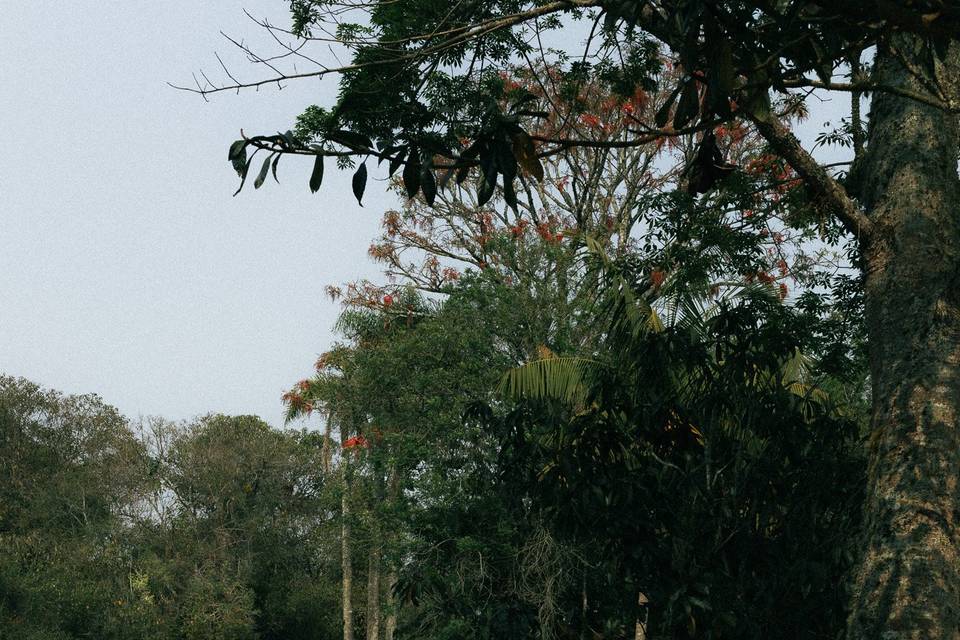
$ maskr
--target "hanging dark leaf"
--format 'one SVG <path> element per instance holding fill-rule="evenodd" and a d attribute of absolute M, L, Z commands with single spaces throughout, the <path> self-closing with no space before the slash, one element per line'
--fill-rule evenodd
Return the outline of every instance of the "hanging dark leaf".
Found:
<path fill-rule="evenodd" d="M 458 185 L 463 183 L 468 175 L 473 161 L 479 154 L 484 145 L 478 140 L 471 144 L 460 156 L 458 160 L 459 167 L 456 173 L 456 181 Z"/>
<path fill-rule="evenodd" d="M 405 145 L 389 145 L 380 149 L 380 153 L 377 160 L 378 167 L 386 159 L 392 159 L 392 155 L 401 150 L 405 148 Z"/>
<path fill-rule="evenodd" d="M 496 170 L 491 168 L 489 173 L 482 173 L 477 196 L 478 202 L 478 206 L 482 206 L 488 202 L 492 197 L 495 191 L 497 173 L 496 175 Z"/>
<path fill-rule="evenodd" d="M 238 175 L 242 177 L 247 162 L 246 143 L 242 140 L 238 140 L 231 146 L 230 153 L 230 160 L 234 169 Z"/>
<path fill-rule="evenodd" d="M 240 185 L 233 195 L 234 196 L 238 195 L 241 191 L 245 183 L 246 178 L 248 174 L 250 166 L 252 161 L 259 149 L 255 149 L 254 151 L 246 161 L 238 172 L 241 178 L 241 182 Z"/>
<path fill-rule="evenodd" d="M 418 151 L 415 147 L 411 147 L 409 152 L 408 159 L 402 174 L 402 179 L 408 198 L 414 198 L 420 189 L 420 185 L 421 163 Z"/>
<path fill-rule="evenodd" d="M 311 192 L 314 193 L 319 190 L 322 183 L 324 168 L 324 155 L 317 155 L 315 161 L 313 171 L 311 175 L 309 184 Z"/>
<path fill-rule="evenodd" d="M 673 124 L 674 129 L 680 129 L 685 126 L 699 114 L 700 105 L 699 100 L 699 94 L 696 81 L 691 77 L 684 86 L 677 108 L 674 115 Z"/>
<path fill-rule="evenodd" d="M 725 160 L 720 150 L 714 133 L 710 131 L 703 136 L 695 156 L 690 164 L 685 170 L 687 181 L 687 191 L 693 195 L 709 191 L 718 182 L 738 168 Z"/>
<path fill-rule="evenodd" d="M 497 169 L 504 176 L 504 181 L 511 180 L 517 175 L 517 162 L 510 145 L 503 141 L 498 141 L 495 146 L 495 161 Z"/>
<path fill-rule="evenodd" d="M 729 99 L 734 89 L 735 79 L 735 71 L 733 65 L 732 49 L 728 39 L 723 39 L 717 50 L 717 60 L 708 73 L 708 79 L 706 95 L 706 105 L 710 112 L 728 118 L 731 114 Z"/>
<path fill-rule="evenodd" d="M 511 179 L 508 180 L 505 175 L 503 188 L 504 194 L 504 199 L 509 206 L 517 213 L 519 213 L 517 195 L 514 186 L 514 181 Z"/>
<path fill-rule="evenodd" d="M 254 182 L 254 188 L 259 189 L 262 185 L 266 178 L 270 167 L 271 161 L 273 158 L 273 154 L 267 156 L 263 163 L 259 172 Z"/>
<path fill-rule="evenodd" d="M 669 120 L 672 106 L 683 85 L 678 85 L 668 97 L 666 101 L 655 114 L 655 123 L 658 128 L 663 128 Z"/>
<path fill-rule="evenodd" d="M 429 164 L 424 166 L 421 174 L 421 188 L 426 202 L 429 206 L 433 206 L 437 192 L 437 187 L 436 180 L 430 165 Z"/>
<path fill-rule="evenodd" d="M 228 160 L 233 161 L 238 157 L 244 152 L 247 143 L 245 139 L 237 140 L 231 144 L 228 155 Z"/>
<path fill-rule="evenodd" d="M 358 201 L 358 203 L 362 208 L 362 198 L 365 188 L 367 180 L 367 170 L 365 161 L 360 164 L 353 176 L 352 181 L 352 186 L 353 192 Z"/>
<path fill-rule="evenodd" d="M 407 151 L 407 147 L 402 147 L 398 149 L 397 155 L 390 159 L 389 168 L 389 176 L 392 177 L 397 170 L 402 164 Z"/>
<path fill-rule="evenodd" d="M 281 153 L 277 153 L 272 165 L 272 174 L 276 182 L 279 183 L 277 175 L 277 167 L 279 160 L 282 155 Z"/>

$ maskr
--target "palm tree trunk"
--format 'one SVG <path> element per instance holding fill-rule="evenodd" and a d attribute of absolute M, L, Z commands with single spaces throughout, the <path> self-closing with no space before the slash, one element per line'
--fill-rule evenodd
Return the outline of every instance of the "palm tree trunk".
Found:
<path fill-rule="evenodd" d="M 848 640 L 960 639 L 960 358 L 960 182 L 957 175 L 957 155 L 960 144 L 957 116 L 924 104 L 881 92 L 874 93 L 866 151 L 857 170 L 861 201 L 875 227 L 864 246 L 866 317 L 870 348 L 873 398 L 864 554 L 855 579 L 848 630 Z M 897 58 L 897 52 L 922 68 L 929 60 L 919 40 L 899 34 L 891 39 L 898 52 L 880 48 L 876 62 L 880 82 L 916 91 L 925 89 Z M 960 78 L 960 50 L 953 45 L 946 67 L 939 69 L 955 84 Z"/>

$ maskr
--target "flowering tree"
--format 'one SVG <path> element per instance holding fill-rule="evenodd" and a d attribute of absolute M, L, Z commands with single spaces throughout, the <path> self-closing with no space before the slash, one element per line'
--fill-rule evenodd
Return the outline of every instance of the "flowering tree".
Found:
<path fill-rule="evenodd" d="M 340 73 L 344 81 L 337 105 L 331 109 L 313 108 L 306 111 L 297 135 L 254 136 L 236 141 L 228 155 L 244 178 L 251 164 L 246 149 L 269 154 L 258 176 L 259 183 L 278 154 L 300 154 L 315 157 L 314 186 L 319 186 L 324 157 L 357 158 L 354 189 L 360 197 L 368 175 L 364 158 L 381 158 L 400 168 L 407 193 L 436 200 L 435 170 L 478 168 L 482 177 L 477 204 L 485 204 L 500 183 L 507 203 L 520 207 L 514 184 L 522 171 L 536 173 L 538 160 L 577 147 L 616 148 L 645 145 L 656 138 L 700 135 L 688 172 L 691 193 L 709 193 L 734 174 L 709 133 L 719 125 L 746 124 L 765 140 L 775 157 L 796 173 L 806 198 L 828 227 L 839 227 L 853 240 L 862 271 L 874 398 L 867 541 L 852 600 L 849 637 L 856 640 L 893 634 L 946 638 L 960 625 L 960 529 L 953 514 L 960 474 L 960 385 L 957 381 L 960 307 L 954 284 L 960 263 L 960 223 L 954 212 L 960 200 L 957 166 L 960 59 L 960 5 L 954 0 L 923 0 L 909 3 L 836 1 L 570 0 L 519 2 L 512 0 L 450 5 L 426 0 L 374 3 L 293 1 L 293 34 L 312 40 L 332 39 L 354 54 L 348 65 L 196 88 L 204 94 Z M 517 59 L 551 55 L 563 64 L 563 77 L 575 83 L 591 74 L 627 96 L 651 77 L 664 50 L 682 71 L 651 123 L 632 128 L 630 141 L 600 141 L 569 135 L 540 135 L 536 117 L 518 96 L 505 111 L 497 106 L 503 91 L 497 71 Z M 796 102 L 810 87 L 852 94 L 853 166 L 844 179 L 817 161 L 789 130 L 787 110 L 778 108 L 770 93 Z M 544 31 L 575 27 L 585 21 L 588 36 L 581 56 L 542 47 Z M 871 118 L 865 132 L 860 119 L 860 95 L 871 93 Z M 861 65 L 864 51 L 874 56 L 869 74 Z"/>

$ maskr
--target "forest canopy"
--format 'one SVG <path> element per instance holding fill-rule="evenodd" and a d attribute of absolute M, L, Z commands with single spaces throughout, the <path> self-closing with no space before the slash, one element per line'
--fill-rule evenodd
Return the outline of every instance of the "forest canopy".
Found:
<path fill-rule="evenodd" d="M 368 252 L 385 270 L 382 280 L 329 283 L 326 293 L 342 306 L 336 340 L 283 396 L 289 425 L 279 430 L 254 417 L 207 416 L 185 424 L 127 420 L 94 396 L 66 397 L 17 378 L 1 378 L 0 625 L 34 638 L 446 638 L 955 638 L 960 627 L 960 455 L 960 288 L 960 176 L 960 4 L 952 0 L 904 2 L 647 0 L 343 1 L 292 0 L 288 27 L 257 19 L 278 50 L 265 53 L 231 40 L 263 75 L 244 81 L 221 59 L 222 80 L 201 73 L 193 91 L 205 97 L 320 78 L 340 83 L 335 102 L 309 105 L 279 133 L 242 133 L 226 154 L 241 183 L 263 188 L 283 156 L 303 156 L 312 166 L 308 188 L 319 192 L 326 171 L 347 170 L 359 204 L 376 170 L 397 196 Z M 849 106 L 838 126 L 807 142 L 794 135 L 812 96 L 841 95 Z M 841 150 L 843 162 L 822 163 L 814 151 L 824 144 Z M 344 61 L 330 67 L 309 54 L 331 46 Z"/>

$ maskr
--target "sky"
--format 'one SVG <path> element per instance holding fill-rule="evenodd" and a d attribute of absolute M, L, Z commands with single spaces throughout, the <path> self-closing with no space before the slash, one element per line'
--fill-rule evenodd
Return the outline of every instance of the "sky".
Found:
<path fill-rule="evenodd" d="M 282 423 L 281 393 L 310 372 L 318 354 L 329 348 L 339 306 L 324 295 L 324 286 L 362 278 L 379 279 L 380 269 L 365 256 L 384 209 L 398 204 L 376 180 L 368 185 L 362 209 L 350 193 L 350 172 L 327 171 L 321 192 L 309 193 L 310 159 L 282 158 L 279 186 L 271 180 L 256 192 L 250 184 L 234 199 L 238 179 L 226 160 L 228 146 L 243 129 L 252 134 L 288 129 L 306 104 L 331 104 L 337 90 L 335 81 L 298 81 L 284 87 L 215 95 L 209 101 L 167 85 L 190 83 L 194 72 L 218 73 L 217 51 L 243 81 L 263 77 L 219 32 L 266 45 L 266 35 L 244 15 L 244 3 L 232 0 L 212 2 L 103 0 L 63 3 L 9 0 L 0 16 L 0 59 L 4 60 L 0 98 L 0 126 L 7 146 L 0 158 L 0 371 L 69 393 L 96 393 L 131 418 L 155 415 L 178 421 L 211 412 L 259 415 L 277 426 Z M 276 0 L 249 6 L 256 15 L 287 26 L 287 3 Z M 838 105 L 814 103 L 814 115 L 804 137 L 808 138 Z"/>
<path fill-rule="evenodd" d="M 244 15 L 242 2 L 114 1 L 58 3 L 11 0 L 0 14 L 0 59 L 4 60 L 0 93 L 0 126 L 8 144 L 0 159 L 0 371 L 69 393 L 96 393 L 131 417 L 159 415 L 178 421 L 209 412 L 259 415 L 276 425 L 282 421 L 281 393 L 310 372 L 318 354 L 330 346 L 338 306 L 325 297 L 322 287 L 362 277 L 378 278 L 379 269 L 365 257 L 383 211 L 394 202 L 376 182 L 370 184 L 361 209 L 349 189 L 350 174 L 328 171 L 322 191 L 311 195 L 307 184 L 312 165 L 306 158 L 283 158 L 279 166 L 280 185 L 271 181 L 256 192 L 249 185 L 234 199 L 237 177 L 226 160 L 228 145 L 244 131 L 268 133 L 288 128 L 306 104 L 331 102 L 336 83 L 299 82 L 285 88 L 215 96 L 209 103 L 165 84 L 191 82 L 194 71 L 217 72 L 216 50 L 241 78 L 261 75 L 219 32 L 256 40 L 260 30 Z M 287 2 L 257 3 L 275 23 L 287 25 Z"/>

